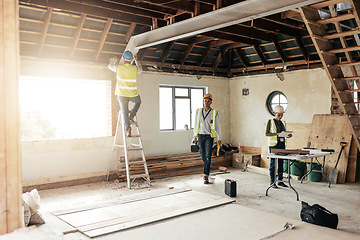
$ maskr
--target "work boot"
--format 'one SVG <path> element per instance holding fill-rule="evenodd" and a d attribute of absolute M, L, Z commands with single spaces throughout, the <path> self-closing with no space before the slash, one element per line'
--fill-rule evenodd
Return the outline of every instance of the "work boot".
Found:
<path fill-rule="evenodd" d="M 129 127 L 126 131 L 126 137 L 131 137 L 131 127 Z"/>
<path fill-rule="evenodd" d="M 204 184 L 208 184 L 209 182 L 208 176 L 204 176 L 203 178 L 204 180 Z"/>
<path fill-rule="evenodd" d="M 288 187 L 284 182 L 280 182 L 279 181 L 278 186 L 284 187 Z"/>

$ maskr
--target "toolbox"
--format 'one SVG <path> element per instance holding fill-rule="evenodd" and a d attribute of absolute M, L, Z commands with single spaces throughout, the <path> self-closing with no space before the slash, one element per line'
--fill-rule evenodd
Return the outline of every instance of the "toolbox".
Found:
<path fill-rule="evenodd" d="M 236 187 L 237 189 L 236 185 L 237 187 L 236 181 L 230 179 L 226 179 L 225 182 L 225 194 L 231 197 L 235 197 L 237 193 L 236 192 Z"/>

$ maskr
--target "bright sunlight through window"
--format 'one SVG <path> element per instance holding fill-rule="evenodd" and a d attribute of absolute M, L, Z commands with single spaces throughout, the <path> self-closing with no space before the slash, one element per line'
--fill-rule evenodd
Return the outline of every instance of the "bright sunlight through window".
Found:
<path fill-rule="evenodd" d="M 97 80 L 67 79 L 51 78 L 27 77 L 21 76 L 19 83 L 19 94 L 21 122 L 21 140 L 53 139 L 88 138 L 94 137 L 111 136 L 111 81 Z"/>

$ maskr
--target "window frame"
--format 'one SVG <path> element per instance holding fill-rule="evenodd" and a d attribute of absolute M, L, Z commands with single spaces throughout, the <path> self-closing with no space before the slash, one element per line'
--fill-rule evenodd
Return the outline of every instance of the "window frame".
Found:
<path fill-rule="evenodd" d="M 275 114 L 272 105 L 272 100 L 273 100 L 275 96 L 279 95 L 283 95 L 285 97 L 286 101 L 286 103 L 281 103 L 280 101 L 278 105 L 280 105 L 284 107 L 285 111 L 285 113 L 287 109 L 289 104 L 286 95 L 282 92 L 278 90 L 274 90 L 276 91 L 271 92 L 267 97 L 265 104 L 266 108 L 271 115 L 274 116 L 275 116 Z M 284 106 L 285 105 L 287 106 Z"/>
<path fill-rule="evenodd" d="M 203 91 L 203 96 L 204 96 L 207 90 L 207 88 L 202 86 L 185 86 L 165 85 L 159 85 L 159 91 L 161 87 L 162 88 L 171 88 L 172 90 L 172 128 L 168 129 L 163 129 L 162 130 L 160 126 L 160 131 L 179 131 L 179 129 L 176 129 L 176 99 L 189 99 L 190 104 L 189 107 L 190 108 L 189 121 L 190 124 L 189 129 L 193 129 L 194 127 L 195 126 L 191 126 L 192 122 L 191 120 L 192 116 L 192 109 L 191 90 L 194 89 L 199 89 Z M 187 89 L 187 96 L 176 96 L 176 89 Z M 160 107 L 159 109 L 159 115 L 160 113 Z M 160 115 L 159 117 L 159 122 L 160 120 Z"/>

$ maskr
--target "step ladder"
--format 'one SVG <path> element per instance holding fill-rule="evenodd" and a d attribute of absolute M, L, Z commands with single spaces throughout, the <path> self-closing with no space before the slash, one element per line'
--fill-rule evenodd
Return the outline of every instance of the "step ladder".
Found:
<path fill-rule="evenodd" d="M 355 141 L 360 151 L 359 137 L 360 139 L 360 117 L 359 110 L 360 76 L 359 72 L 360 68 L 360 41 L 358 35 L 360 32 L 360 22 L 359 18 L 360 12 L 360 0 L 329 0 L 313 4 L 309 6 L 299 8 L 301 15 L 330 81 L 333 92 L 333 96 L 337 101 L 338 109 L 335 108 L 331 113 L 338 113 L 346 115 L 350 124 Z M 336 4 L 343 4 L 337 6 L 346 6 L 345 11 L 337 11 Z M 320 11 L 326 14 L 319 14 Z"/>
<path fill-rule="evenodd" d="M 115 134 L 113 147 L 113 151 L 123 149 L 124 156 L 119 158 L 119 162 L 124 158 L 125 162 L 127 181 L 127 185 L 130 190 L 133 184 L 136 179 L 143 179 L 147 182 L 148 186 L 151 186 L 151 183 L 144 152 L 139 128 L 136 116 L 130 122 L 130 126 L 132 129 L 132 133 L 130 137 L 126 136 L 126 132 L 124 130 L 123 123 L 121 115 L 121 111 L 119 111 L 117 125 Z M 141 159 L 128 156 L 132 153 L 140 153 Z M 122 136 L 120 139 L 120 133 Z M 134 171 L 137 174 L 133 174 Z M 137 143 L 132 143 L 134 141 Z"/>

